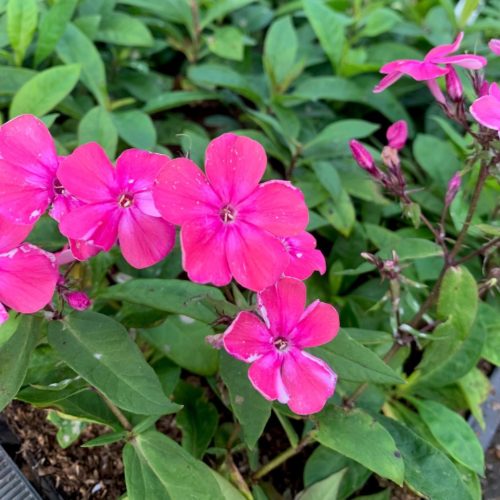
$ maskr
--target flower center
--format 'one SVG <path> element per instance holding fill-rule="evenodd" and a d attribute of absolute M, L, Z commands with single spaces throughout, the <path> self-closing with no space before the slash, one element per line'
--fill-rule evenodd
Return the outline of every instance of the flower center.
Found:
<path fill-rule="evenodd" d="M 289 344 L 288 340 L 282 337 L 279 337 L 275 339 L 273 343 L 277 350 L 281 352 L 286 351 L 289 345 Z"/>
<path fill-rule="evenodd" d="M 56 178 L 55 177 L 53 184 L 54 193 L 57 195 L 63 195 L 65 191 L 64 187 L 63 186 L 60 181 Z"/>
<path fill-rule="evenodd" d="M 122 208 L 128 208 L 132 206 L 133 204 L 133 196 L 127 193 L 122 193 L 118 198 L 118 205 Z"/>
<path fill-rule="evenodd" d="M 229 205 L 223 207 L 220 212 L 220 217 L 223 222 L 227 224 L 232 223 L 235 221 L 236 217 L 236 212 L 234 208 Z"/>

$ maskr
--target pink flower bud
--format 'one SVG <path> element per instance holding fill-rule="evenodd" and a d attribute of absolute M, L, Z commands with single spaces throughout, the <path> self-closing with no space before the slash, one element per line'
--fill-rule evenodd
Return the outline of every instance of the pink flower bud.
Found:
<path fill-rule="evenodd" d="M 382 172 L 377 168 L 373 159 L 373 158 L 366 148 L 359 142 L 355 140 L 351 140 L 349 144 L 353 157 L 360 167 L 367 171 L 369 174 L 378 179 L 381 179 L 383 176 Z"/>
<path fill-rule="evenodd" d="M 88 296 L 83 292 L 74 291 L 76 292 L 69 292 L 64 294 L 64 298 L 69 305 L 74 309 L 78 311 L 83 311 L 87 309 L 91 306 L 91 302 Z"/>
<path fill-rule="evenodd" d="M 456 172 L 450 180 L 448 184 L 447 190 L 445 198 L 445 205 L 447 206 L 451 205 L 459 190 L 461 185 L 461 177 L 459 172 Z"/>
<path fill-rule="evenodd" d="M 459 75 L 453 67 L 450 67 L 448 72 L 445 76 L 447 92 L 449 96 L 454 102 L 458 102 L 462 100 L 463 94 L 463 87 Z"/>
<path fill-rule="evenodd" d="M 491 39 L 488 45 L 490 49 L 494 54 L 499 55 L 500 55 L 500 39 Z"/>
<path fill-rule="evenodd" d="M 387 129 L 386 137 L 387 137 L 389 147 L 399 150 L 403 148 L 406 142 L 408 134 L 408 130 L 407 123 L 403 120 L 401 120 L 396 122 Z"/>
<path fill-rule="evenodd" d="M 479 91 L 479 97 L 483 97 L 489 95 L 489 91 L 490 85 L 488 81 L 484 80 L 481 85 Z"/>

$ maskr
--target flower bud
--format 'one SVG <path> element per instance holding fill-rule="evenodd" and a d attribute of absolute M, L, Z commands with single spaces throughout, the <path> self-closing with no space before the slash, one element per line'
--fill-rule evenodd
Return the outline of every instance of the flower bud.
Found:
<path fill-rule="evenodd" d="M 407 124 L 404 120 L 400 120 L 391 125 L 387 130 L 386 135 L 389 147 L 394 149 L 399 150 L 403 148 L 406 142 L 408 134 L 408 129 Z"/>
<path fill-rule="evenodd" d="M 78 311 L 83 311 L 87 309 L 91 306 L 91 302 L 88 296 L 83 292 L 73 291 L 75 292 L 69 292 L 64 294 L 64 298 L 69 305 L 74 309 Z"/>
<path fill-rule="evenodd" d="M 500 39 L 491 39 L 488 45 L 490 49 L 494 54 L 499 55 L 500 55 Z"/>
<path fill-rule="evenodd" d="M 351 140 L 349 143 L 350 148 L 354 159 L 360 167 L 367 171 L 369 174 L 378 179 L 381 179 L 383 176 L 382 172 L 377 168 L 372 156 L 363 145 L 359 142 L 355 140 Z"/>
<path fill-rule="evenodd" d="M 484 80 L 481 85 L 479 89 L 478 95 L 479 97 L 483 97 L 489 95 L 489 91 L 490 85 L 488 81 Z"/>
<path fill-rule="evenodd" d="M 459 172 L 456 172 L 450 180 L 448 184 L 447 191 L 445 197 L 445 205 L 447 206 L 451 205 L 459 190 L 461 185 L 461 177 Z"/>
<path fill-rule="evenodd" d="M 463 96 L 463 87 L 459 75 L 453 67 L 450 67 L 448 72 L 445 77 L 447 92 L 452 101 L 457 102 L 461 101 Z"/>

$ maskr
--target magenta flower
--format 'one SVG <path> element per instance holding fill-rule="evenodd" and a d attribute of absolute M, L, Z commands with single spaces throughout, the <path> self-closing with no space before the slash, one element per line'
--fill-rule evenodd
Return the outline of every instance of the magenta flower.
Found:
<path fill-rule="evenodd" d="M 500 136 L 500 86 L 496 83 L 492 83 L 489 87 L 489 91 L 488 95 L 483 96 L 474 101 L 470 107 L 470 111 L 474 118 L 482 125 L 488 128 L 499 131 Z"/>
<path fill-rule="evenodd" d="M 283 243 L 289 255 L 289 263 L 284 272 L 285 276 L 296 278 L 302 280 L 309 278 L 316 270 L 322 274 L 326 273 L 326 263 L 324 255 L 320 251 L 316 249 L 316 240 L 309 232 L 303 232 L 295 236 L 283 238 Z"/>
<path fill-rule="evenodd" d="M 0 324 L 8 318 L 4 305 L 22 313 L 34 313 L 47 305 L 52 298 L 58 278 L 58 274 L 54 256 L 30 244 L 21 244 L 33 226 L 15 224 L 3 216 L 0 216 Z"/>
<path fill-rule="evenodd" d="M 396 150 L 400 150 L 404 147 L 407 140 L 408 134 L 408 128 L 407 124 L 405 120 L 399 120 L 393 124 L 387 129 L 386 136 L 388 142 L 388 146 Z"/>
<path fill-rule="evenodd" d="M 305 229 L 308 221 L 308 212 L 302 193 L 288 182 L 280 181 L 271 181 L 258 185 L 266 168 L 267 160 L 265 152 L 260 144 L 248 138 L 229 134 L 225 134 L 210 142 L 206 151 L 205 168 L 206 175 L 191 161 L 185 158 L 172 159 L 160 172 L 153 193 L 156 206 L 164 218 L 171 223 L 181 225 L 181 243 L 183 254 L 183 266 L 192 281 L 220 286 L 228 284 L 232 277 L 244 287 L 255 291 L 259 291 L 275 283 L 287 267 L 289 258 L 280 238 L 297 235 Z"/>
<path fill-rule="evenodd" d="M 304 348 L 319 346 L 332 340 L 337 334 L 339 327 L 339 317 L 332 305 L 316 301 L 306 308 L 306 288 L 303 282 L 293 278 L 282 278 L 277 283 L 258 294 L 258 305 L 262 320 L 256 315 L 248 311 L 240 312 L 223 337 L 224 346 L 229 354 L 247 363 L 251 363 L 248 374 L 252 385 L 268 400 L 276 400 L 289 406 L 295 413 L 303 415 L 319 412 L 334 392 L 337 376 L 325 362 L 304 351 Z"/>
<path fill-rule="evenodd" d="M 61 294 L 70 307 L 78 311 L 83 311 L 87 309 L 92 305 L 91 301 L 88 296 L 84 292 L 76 291 L 68 292 Z"/>
<path fill-rule="evenodd" d="M 407 75 L 418 81 L 429 81 L 445 75 L 449 72 L 449 65 L 455 65 L 460 66 L 468 69 L 475 70 L 482 68 L 487 64 L 487 60 L 481 56 L 465 54 L 450 55 L 458 50 L 463 37 L 463 33 L 459 33 L 453 44 L 440 45 L 430 50 L 425 56 L 423 61 L 410 59 L 398 60 L 385 64 L 379 71 L 386 75 L 373 90 L 376 93 L 381 92 L 400 79 L 403 75 Z"/>
<path fill-rule="evenodd" d="M 492 52 L 497 55 L 500 55 L 500 39 L 491 39 L 489 43 L 488 44 L 489 47 Z"/>
<path fill-rule="evenodd" d="M 35 222 L 47 209 L 55 196 L 54 189 L 58 160 L 53 139 L 44 123 L 32 115 L 21 115 L 0 127 L 0 212 L 14 222 L 28 224 Z"/>
<path fill-rule="evenodd" d="M 58 178 L 66 190 L 84 204 L 71 210 L 62 217 L 60 225 L 61 232 L 70 239 L 82 241 L 108 252 L 118 239 L 124 259 L 135 268 L 148 267 L 162 260 L 172 249 L 175 239 L 175 231 L 173 226 L 163 220 L 154 206 L 152 195 L 152 189 L 155 177 L 169 158 L 165 156 L 135 149 L 126 150 L 118 159 L 114 168 L 101 147 L 94 142 L 79 147 L 70 155 L 63 160 L 57 172 Z"/>

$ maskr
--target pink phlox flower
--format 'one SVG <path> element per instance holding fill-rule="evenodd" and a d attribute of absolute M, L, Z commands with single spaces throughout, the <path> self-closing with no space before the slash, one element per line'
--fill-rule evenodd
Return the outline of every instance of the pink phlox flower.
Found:
<path fill-rule="evenodd" d="M 433 80 L 448 73 L 450 65 L 457 65 L 472 70 L 476 70 L 483 67 L 487 64 L 487 60 L 481 56 L 465 54 L 450 55 L 458 50 L 464 34 L 461 32 L 452 44 L 447 44 L 438 46 L 430 50 L 425 56 L 423 61 L 410 59 L 398 60 L 385 64 L 379 71 L 386 75 L 373 90 L 376 93 L 381 92 L 400 79 L 403 75 L 407 75 L 418 81 L 424 81 Z"/>
<path fill-rule="evenodd" d="M 283 243 L 289 255 L 289 263 L 284 272 L 284 275 L 302 280 L 309 278 L 316 270 L 322 274 L 326 273 L 326 263 L 324 255 L 316 247 L 316 240 L 309 232 L 304 232 L 294 236 L 282 239 Z"/>
<path fill-rule="evenodd" d="M 169 158 L 163 155 L 134 149 L 129 149 L 121 154 L 114 167 L 107 157 L 102 147 L 95 143 L 89 143 L 79 147 L 62 161 L 57 173 L 58 178 L 66 191 L 84 204 L 73 208 L 62 217 L 60 225 L 61 232 L 73 241 L 72 250 L 77 258 L 76 245 L 87 245 L 107 251 L 118 241 L 125 260 L 135 268 L 144 268 L 155 264 L 164 258 L 172 249 L 175 241 L 175 230 L 173 226 L 161 218 L 153 203 L 152 190 L 155 177 Z"/>
<path fill-rule="evenodd" d="M 489 91 L 488 95 L 483 96 L 474 101 L 470 107 L 470 111 L 477 122 L 488 128 L 499 131 L 499 137 L 500 135 L 500 86 L 496 83 L 492 83 L 489 87 Z"/>
<path fill-rule="evenodd" d="M 304 230 L 308 222 L 308 212 L 302 192 L 287 182 L 274 180 L 259 184 L 267 165 L 267 157 L 263 148 L 257 141 L 231 134 L 225 134 L 209 143 L 205 159 L 205 175 L 190 159 L 182 158 L 171 160 L 160 172 L 153 193 L 156 206 L 166 220 L 181 227 L 181 242 L 183 257 L 183 266 L 192 281 L 220 286 L 228 284 L 232 277 L 244 287 L 254 291 L 259 291 L 275 283 L 287 267 L 289 258 L 280 238 L 297 235 Z"/>
<path fill-rule="evenodd" d="M 5 305 L 20 313 L 34 313 L 46 306 L 52 298 L 58 278 L 58 273 L 54 256 L 30 244 L 21 243 L 30 232 L 32 225 L 16 224 L 0 214 L 0 323 L 6 320 L 8 316 L 5 309 Z"/>
<path fill-rule="evenodd" d="M 241 312 L 225 333 L 223 339 L 225 348 L 229 354 L 247 363 L 251 363 L 248 374 L 250 380 L 254 387 L 268 400 L 276 400 L 289 406 L 291 410 L 298 414 L 305 415 L 319 412 L 334 392 L 337 376 L 325 362 L 308 353 L 304 349 L 321 345 L 331 341 L 337 334 L 339 327 L 339 317 L 333 306 L 319 301 L 314 302 L 306 308 L 306 286 L 300 281 L 293 278 L 282 278 L 277 283 L 258 294 L 258 306 L 262 319 L 250 312 Z"/>
<path fill-rule="evenodd" d="M 488 44 L 489 47 L 492 52 L 497 55 L 500 55 L 500 39 L 491 39 L 489 43 Z"/>
<path fill-rule="evenodd" d="M 22 115 L 13 119 L 0 127 L 0 213 L 17 223 L 29 224 L 35 222 L 48 208 L 54 197 L 54 183 L 59 162 L 54 143 L 49 131 L 42 121 L 31 115 Z"/>

